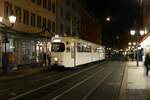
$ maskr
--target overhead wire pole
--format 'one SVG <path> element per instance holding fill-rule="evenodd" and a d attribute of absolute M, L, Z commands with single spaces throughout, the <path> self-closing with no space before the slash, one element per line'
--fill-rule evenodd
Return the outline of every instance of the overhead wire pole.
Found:
<path fill-rule="evenodd" d="M 140 31 L 143 27 L 143 0 L 139 0 L 138 2 L 139 6 L 138 13 L 138 21 L 137 19 L 138 23 L 137 21 L 138 27 L 138 34 L 136 34 L 136 42 L 137 56 L 136 54 L 137 58 L 136 56 L 137 62 L 137 66 L 139 66 L 139 52 L 138 48 L 139 44 L 138 39 L 139 41 L 139 35 L 141 35 Z"/>
<path fill-rule="evenodd" d="M 138 52 L 139 54 L 138 49 L 138 44 L 139 46 L 138 39 L 138 33 L 136 36 L 136 50 L 137 48 L 136 57 L 137 61 L 136 59 L 137 63 L 137 66 L 139 66 L 139 56 Z"/>
<path fill-rule="evenodd" d="M 141 35 L 143 35 L 143 31 L 142 33 L 141 28 L 143 28 L 143 0 L 138 0 L 137 7 L 138 7 L 137 10 L 138 10 L 137 15 L 138 15 L 136 21 L 137 32 L 133 30 L 131 30 L 131 35 L 135 35 L 136 37 L 136 65 L 139 66 L 139 49 L 138 51 L 139 42 L 138 42 L 140 34 Z"/>

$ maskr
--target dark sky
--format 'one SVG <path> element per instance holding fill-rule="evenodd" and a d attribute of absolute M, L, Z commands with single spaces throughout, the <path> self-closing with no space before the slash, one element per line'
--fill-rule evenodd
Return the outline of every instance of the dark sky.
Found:
<path fill-rule="evenodd" d="M 88 8 L 92 11 L 99 20 L 102 26 L 102 41 L 103 45 L 110 46 L 116 49 L 117 47 L 118 49 L 126 47 L 128 43 L 130 35 L 129 33 L 132 26 L 137 15 L 137 7 L 135 1 L 137 0 L 83 0 L 86 4 Z M 106 22 L 105 18 L 109 16 L 111 17 L 111 21 L 110 22 Z M 119 37 L 119 39 L 115 38 L 118 37 Z"/>

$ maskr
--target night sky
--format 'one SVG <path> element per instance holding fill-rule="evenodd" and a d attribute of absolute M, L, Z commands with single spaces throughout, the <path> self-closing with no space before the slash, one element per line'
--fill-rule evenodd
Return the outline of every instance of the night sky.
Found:
<path fill-rule="evenodd" d="M 102 26 L 102 44 L 108 47 L 108 46 L 113 48 L 115 49 L 119 49 L 123 48 L 124 49 L 127 45 L 130 38 L 131 37 L 129 32 L 130 32 L 131 29 L 137 15 L 137 7 L 138 7 L 135 1 L 137 0 L 83 0 L 89 9 L 94 13 L 95 17 L 97 17 Z M 111 17 L 111 21 L 110 22 L 106 22 L 106 17 Z"/>

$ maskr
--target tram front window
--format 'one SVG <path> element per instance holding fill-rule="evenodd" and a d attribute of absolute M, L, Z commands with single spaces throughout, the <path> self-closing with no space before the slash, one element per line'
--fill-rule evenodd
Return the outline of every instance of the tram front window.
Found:
<path fill-rule="evenodd" d="M 54 52 L 64 52 L 65 48 L 65 47 L 64 43 L 52 43 L 51 51 Z"/>

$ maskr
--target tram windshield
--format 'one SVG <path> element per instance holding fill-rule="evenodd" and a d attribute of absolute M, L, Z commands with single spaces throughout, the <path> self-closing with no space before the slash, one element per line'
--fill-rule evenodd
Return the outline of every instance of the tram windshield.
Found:
<path fill-rule="evenodd" d="M 64 52 L 65 48 L 65 47 L 64 43 L 52 43 L 51 51 L 54 52 Z"/>

